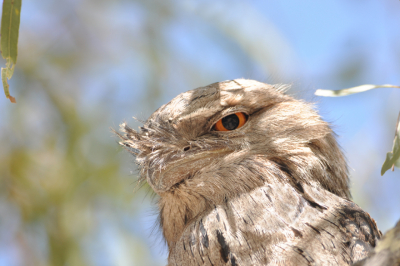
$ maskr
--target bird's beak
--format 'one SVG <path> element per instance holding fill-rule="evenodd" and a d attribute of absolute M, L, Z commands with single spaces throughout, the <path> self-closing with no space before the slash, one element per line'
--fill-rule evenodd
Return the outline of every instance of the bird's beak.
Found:
<path fill-rule="evenodd" d="M 147 178 L 148 182 L 156 193 L 160 193 L 168 191 L 171 188 L 187 179 L 191 178 L 199 171 L 204 168 L 212 162 L 215 158 L 231 152 L 231 149 L 227 148 L 219 148 L 219 149 L 203 151 L 194 151 L 190 154 L 188 154 L 178 159 L 174 159 L 166 163 L 167 166 L 163 169 L 148 169 Z"/>

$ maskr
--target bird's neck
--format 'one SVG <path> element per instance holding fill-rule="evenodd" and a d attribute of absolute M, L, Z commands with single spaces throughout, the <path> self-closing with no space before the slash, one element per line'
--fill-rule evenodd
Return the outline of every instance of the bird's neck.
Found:
<path fill-rule="evenodd" d="M 263 185 L 266 180 L 262 176 L 263 172 L 268 168 L 270 163 L 256 156 L 250 158 L 253 164 L 232 163 L 230 170 L 236 174 L 227 174 L 218 164 L 202 169 L 202 171 L 197 172 L 195 176 L 182 182 L 178 185 L 166 192 L 160 193 L 159 207 L 160 211 L 160 222 L 163 232 L 164 237 L 168 244 L 170 250 L 174 248 L 175 244 L 180 238 L 185 228 L 201 215 L 219 205 L 224 204 L 230 199 L 234 198 L 255 188 Z M 261 174 L 255 176 L 256 172 Z"/>
<path fill-rule="evenodd" d="M 288 186 L 304 196 L 306 200 L 315 203 L 307 194 L 302 185 L 325 189 L 343 198 L 348 198 L 347 176 L 345 162 L 343 167 L 331 167 L 329 172 L 322 165 L 322 158 L 316 157 L 314 153 L 308 153 L 308 157 L 302 154 L 296 154 L 288 158 L 279 158 L 254 155 L 254 156 L 247 155 L 241 160 L 236 156 L 231 156 L 232 162 L 228 163 L 230 158 L 225 159 L 228 165 L 221 168 L 219 164 L 212 165 L 197 172 L 195 176 L 182 182 L 166 192 L 160 193 L 159 207 L 160 211 L 160 221 L 164 236 L 170 250 L 174 248 L 176 243 L 180 239 L 185 228 L 198 217 L 218 206 L 223 205 L 231 200 L 239 197 L 267 184 L 281 186 Z M 326 184 L 331 180 L 337 180 L 331 187 Z M 307 169 L 300 172 L 299 169 Z"/>
<path fill-rule="evenodd" d="M 194 194 L 184 193 L 179 187 L 173 190 L 162 194 L 159 202 L 160 216 L 160 221 L 164 237 L 168 244 L 170 250 L 173 248 L 187 225 L 193 218 L 207 209 L 208 204 L 205 198 Z"/>

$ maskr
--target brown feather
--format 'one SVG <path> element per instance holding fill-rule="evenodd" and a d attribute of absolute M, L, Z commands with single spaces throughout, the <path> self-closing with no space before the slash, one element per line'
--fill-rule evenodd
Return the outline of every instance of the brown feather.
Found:
<path fill-rule="evenodd" d="M 251 80 L 242 79 L 216 83 L 183 93 L 155 111 L 138 132 L 122 124 L 121 144 L 133 153 L 141 170 L 141 175 L 160 197 L 159 204 L 161 226 L 169 248 L 169 265 L 348 265 L 366 257 L 381 235 L 373 219 L 350 200 L 349 181 L 345 159 L 336 142 L 335 135 L 327 123 L 323 121 L 311 105 L 284 94 L 287 86 L 266 84 Z M 244 126 L 235 130 L 221 132 L 213 131 L 213 125 L 222 118 L 236 112 L 242 112 L 248 115 L 248 120 Z"/>

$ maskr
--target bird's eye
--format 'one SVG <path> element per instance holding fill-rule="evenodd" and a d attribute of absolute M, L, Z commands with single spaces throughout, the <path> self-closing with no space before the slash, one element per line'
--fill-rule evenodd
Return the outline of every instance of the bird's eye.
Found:
<path fill-rule="evenodd" d="M 232 114 L 225 117 L 219 120 L 212 128 L 216 131 L 229 131 L 234 130 L 241 127 L 245 124 L 247 120 L 247 116 L 245 113 L 241 112 L 237 112 L 237 113 Z"/>

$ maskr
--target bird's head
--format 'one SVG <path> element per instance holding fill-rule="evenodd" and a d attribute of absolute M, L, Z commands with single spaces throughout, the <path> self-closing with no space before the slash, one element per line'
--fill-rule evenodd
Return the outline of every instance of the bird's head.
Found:
<path fill-rule="evenodd" d="M 158 194 L 162 195 L 181 186 L 201 194 L 214 195 L 215 198 L 227 198 L 228 194 L 250 189 L 276 179 L 296 185 L 302 182 L 325 189 L 344 198 L 350 197 L 346 163 L 328 123 L 323 121 L 310 104 L 295 99 L 283 93 L 288 86 L 266 84 L 251 80 L 238 79 L 216 83 L 180 94 L 172 100 L 155 111 L 138 132 L 130 128 L 125 123 L 120 126 L 123 132 L 121 144 L 136 155 L 136 160 L 141 170 L 141 175 Z"/>

